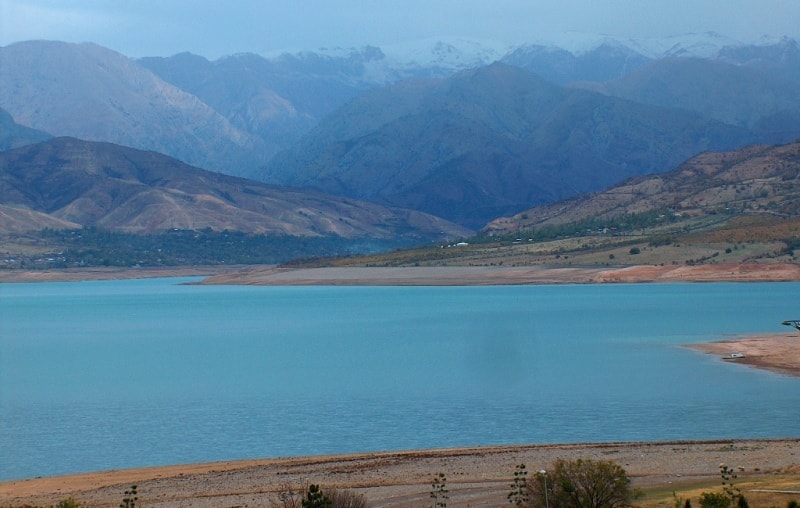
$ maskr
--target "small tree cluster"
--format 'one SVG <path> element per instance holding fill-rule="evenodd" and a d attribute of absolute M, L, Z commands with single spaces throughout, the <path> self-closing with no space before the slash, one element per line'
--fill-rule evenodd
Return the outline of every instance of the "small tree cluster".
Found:
<path fill-rule="evenodd" d="M 518 507 L 522 507 L 527 506 L 528 502 L 527 473 L 528 475 L 525 464 L 520 464 L 515 467 L 514 478 L 508 497 L 508 501 Z"/>
<path fill-rule="evenodd" d="M 348 489 L 339 489 L 333 488 L 324 490 L 318 485 L 310 485 L 298 488 L 288 484 L 283 484 L 277 495 L 277 502 L 271 502 L 272 508 L 369 508 L 369 504 L 363 495 Z"/>
<path fill-rule="evenodd" d="M 578 460 L 566 461 L 559 458 L 549 470 L 540 472 L 534 481 L 527 482 L 529 504 L 530 508 L 624 508 L 632 506 L 632 502 L 638 497 L 639 492 L 631 488 L 630 480 L 622 467 L 611 461 Z"/>
<path fill-rule="evenodd" d="M 312 484 L 309 487 L 307 492 L 301 502 L 302 508 L 332 508 L 332 502 L 322 491 L 318 485 Z"/>
<path fill-rule="evenodd" d="M 430 496 L 434 501 L 433 508 L 446 508 L 448 496 L 448 492 L 446 484 L 446 477 L 444 473 L 439 473 L 434 478 L 432 482 Z"/>
<path fill-rule="evenodd" d="M 135 508 L 136 504 L 138 500 L 137 491 L 137 485 L 132 485 L 130 489 L 125 491 L 124 496 L 119 508 Z"/>
<path fill-rule="evenodd" d="M 701 494 L 700 501 L 701 508 L 749 508 L 749 503 L 739 488 L 734 485 L 733 481 L 737 476 L 734 470 L 723 463 L 719 465 L 723 491 L 721 492 L 705 492 Z"/>

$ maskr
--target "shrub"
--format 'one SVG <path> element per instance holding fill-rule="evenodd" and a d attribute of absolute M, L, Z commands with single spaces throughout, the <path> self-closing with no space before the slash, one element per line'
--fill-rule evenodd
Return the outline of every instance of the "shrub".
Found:
<path fill-rule="evenodd" d="M 67 498 L 60 501 L 56 504 L 56 508 L 80 508 L 81 504 L 71 496 Z"/>
<path fill-rule="evenodd" d="M 348 489 L 331 489 L 327 491 L 327 495 L 331 502 L 331 508 L 368 508 L 369 504 L 365 496 Z"/>
<path fill-rule="evenodd" d="M 706 492 L 702 493 L 699 501 L 702 508 L 731 508 L 731 499 L 724 493 L 713 493 Z"/>
<path fill-rule="evenodd" d="M 630 480 L 622 467 L 611 461 L 578 460 L 568 461 L 559 458 L 550 471 L 538 473 L 536 481 L 527 482 L 529 500 L 531 508 L 619 508 L 630 507 L 633 500 L 638 497 L 639 492 L 630 486 Z"/>
<path fill-rule="evenodd" d="M 508 501 L 518 507 L 526 506 L 528 501 L 527 476 L 527 472 L 525 464 L 520 464 L 515 467 L 514 478 L 508 497 Z"/>
<path fill-rule="evenodd" d="M 124 492 L 124 496 L 119 508 L 135 508 L 136 504 L 136 501 L 138 501 L 137 492 L 137 485 L 132 485 L 130 489 Z"/>
<path fill-rule="evenodd" d="M 318 485 L 312 484 L 309 487 L 307 492 L 301 503 L 302 508 L 331 508 L 332 504 L 330 499 L 326 496 L 324 494 Z"/>

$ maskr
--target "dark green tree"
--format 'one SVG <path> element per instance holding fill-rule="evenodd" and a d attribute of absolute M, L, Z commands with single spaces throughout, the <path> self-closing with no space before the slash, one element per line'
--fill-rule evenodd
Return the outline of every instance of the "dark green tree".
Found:
<path fill-rule="evenodd" d="M 130 489 L 125 491 L 124 496 L 119 508 L 135 508 L 136 504 L 138 500 L 137 493 L 137 485 L 132 485 Z"/>
<path fill-rule="evenodd" d="M 332 504 L 330 499 L 326 496 L 324 494 L 318 485 L 312 484 L 308 487 L 308 491 L 302 501 L 302 508 L 331 508 Z"/>
<path fill-rule="evenodd" d="M 433 508 L 446 508 L 448 496 L 448 491 L 446 485 L 446 478 L 444 473 L 439 473 L 434 478 L 432 482 L 430 496 L 434 501 Z"/>
<path fill-rule="evenodd" d="M 513 482 L 511 485 L 511 489 L 508 495 L 508 501 L 518 507 L 526 506 L 528 501 L 527 478 L 527 472 L 525 464 L 518 464 L 515 469 Z"/>

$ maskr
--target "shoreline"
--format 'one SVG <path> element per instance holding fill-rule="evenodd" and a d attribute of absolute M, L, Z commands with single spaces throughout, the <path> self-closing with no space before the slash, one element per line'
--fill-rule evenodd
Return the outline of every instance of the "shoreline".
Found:
<path fill-rule="evenodd" d="M 468 286 L 493 285 L 585 284 L 665 282 L 777 282 L 800 281 L 800 265 L 784 263 L 778 264 L 740 264 L 680 265 L 639 265 L 616 267 L 582 267 L 537 265 L 515 267 L 465 266 L 415 267 L 342 267 L 308 268 L 250 267 L 213 276 L 204 280 L 200 284 L 241 285 L 322 285 L 345 286 Z"/>
<path fill-rule="evenodd" d="M 269 265 L 133 268 L 96 268 L 32 271 L 18 270 L 0 270 L 0 283 L 53 282 L 192 276 L 205 277 L 199 284 L 244 285 L 430 286 L 528 285 L 547 284 L 576 284 L 702 282 L 787 282 L 800 281 L 800 265 L 789 263 L 721 263 L 701 265 L 667 265 L 593 266 L 539 265 L 504 267 L 496 266 L 359 267 L 285 268 Z"/>
<path fill-rule="evenodd" d="M 726 361 L 743 365 L 748 367 L 766 370 L 779 374 L 795 377 L 800 377 L 800 333 L 795 331 L 780 333 L 748 335 L 699 344 L 689 344 L 684 347 L 706 354 L 717 356 L 720 361 Z"/>
<path fill-rule="evenodd" d="M 308 483 L 317 483 L 324 487 L 348 488 L 365 495 L 373 507 L 409 507 L 424 504 L 429 498 L 430 478 L 444 471 L 453 505 L 503 505 L 517 464 L 524 463 L 531 472 L 546 468 L 557 459 L 575 459 L 612 460 L 625 468 L 635 487 L 668 487 L 677 482 L 717 481 L 720 463 L 728 463 L 750 477 L 773 477 L 780 474 L 800 474 L 800 466 L 795 453 L 800 445 L 800 438 L 787 437 L 778 439 L 727 439 L 696 441 L 552 444 L 495 446 L 247 460 L 120 470 L 56 477 L 0 482 L 0 506 L 48 506 L 71 496 L 87 507 L 116 505 L 130 485 L 137 484 L 141 505 L 156 508 L 239 506 L 268 506 L 288 486 L 300 487 Z"/>

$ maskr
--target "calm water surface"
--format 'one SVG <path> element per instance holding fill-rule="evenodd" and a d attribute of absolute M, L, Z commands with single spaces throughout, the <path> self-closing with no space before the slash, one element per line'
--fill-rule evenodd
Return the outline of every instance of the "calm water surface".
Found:
<path fill-rule="evenodd" d="M 0 480 L 116 468 L 242 458 L 488 444 L 800 436 L 800 379 L 749 369 L 679 347 L 683 344 L 720 339 L 733 334 L 790 331 L 779 322 L 800 317 L 800 283 L 595 285 L 488 287 L 214 287 L 181 285 L 190 279 L 148 280 L 0 285 Z"/>

